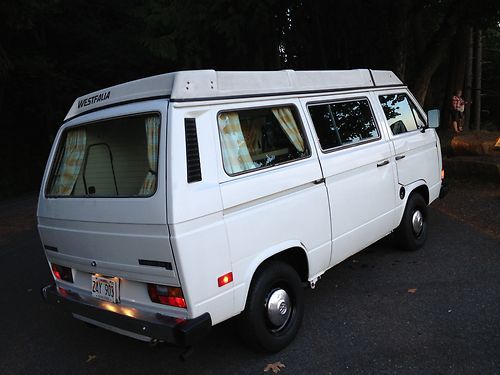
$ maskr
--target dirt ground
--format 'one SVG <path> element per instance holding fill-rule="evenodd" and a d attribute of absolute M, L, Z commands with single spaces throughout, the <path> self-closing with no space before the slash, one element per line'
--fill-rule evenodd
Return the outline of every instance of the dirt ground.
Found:
<path fill-rule="evenodd" d="M 447 179 L 447 184 L 449 187 L 449 192 L 446 197 L 433 203 L 432 207 L 457 220 L 468 224 L 488 235 L 500 241 L 500 187 L 497 183 L 492 183 L 468 180 Z"/>

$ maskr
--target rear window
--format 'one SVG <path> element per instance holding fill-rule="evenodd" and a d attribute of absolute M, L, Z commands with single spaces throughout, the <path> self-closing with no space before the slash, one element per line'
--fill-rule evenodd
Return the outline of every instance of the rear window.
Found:
<path fill-rule="evenodd" d="M 119 118 L 95 122 L 66 129 L 61 138 L 46 193 L 47 197 L 144 197 L 154 195 L 157 185 L 159 132 L 160 132 L 160 116 L 156 114 L 146 114 Z"/>

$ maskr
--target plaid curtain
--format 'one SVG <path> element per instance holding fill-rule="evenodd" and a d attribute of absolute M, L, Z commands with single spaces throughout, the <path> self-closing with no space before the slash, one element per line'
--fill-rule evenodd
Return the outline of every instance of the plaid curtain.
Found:
<path fill-rule="evenodd" d="M 219 131 L 222 147 L 223 162 L 226 172 L 231 174 L 255 168 L 256 167 L 250 155 L 241 127 L 238 114 L 235 112 L 220 113 L 218 119 Z"/>
<path fill-rule="evenodd" d="M 159 136 L 160 118 L 156 115 L 145 118 L 145 126 L 147 141 L 147 153 L 149 166 L 149 170 L 138 195 L 152 195 L 156 189 L 157 181 L 158 159 L 158 146 Z"/>
<path fill-rule="evenodd" d="M 305 150 L 304 141 L 293 116 L 292 112 L 289 108 L 279 108 L 271 109 L 274 115 L 287 135 L 289 139 L 298 151 L 302 152 Z"/>
<path fill-rule="evenodd" d="M 55 178 L 54 184 L 52 188 L 51 194 L 63 196 L 70 196 L 77 181 L 84 158 L 86 149 L 86 130 L 82 128 L 68 131 L 63 155 L 58 173 Z"/>

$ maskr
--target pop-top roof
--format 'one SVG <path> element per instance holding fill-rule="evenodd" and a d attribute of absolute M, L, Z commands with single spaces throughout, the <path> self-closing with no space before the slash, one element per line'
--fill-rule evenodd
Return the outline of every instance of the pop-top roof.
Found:
<path fill-rule="evenodd" d="M 65 118 L 67 120 L 84 113 L 120 103 L 161 97 L 169 98 L 173 101 L 184 101 L 207 100 L 253 96 L 278 95 L 324 91 L 398 85 L 403 84 L 395 74 L 389 71 L 360 69 L 358 70 L 319 71 L 295 71 L 291 70 L 271 71 L 224 71 L 204 70 L 182 71 L 164 74 L 141 79 L 103 89 L 83 96 L 76 99 Z"/>

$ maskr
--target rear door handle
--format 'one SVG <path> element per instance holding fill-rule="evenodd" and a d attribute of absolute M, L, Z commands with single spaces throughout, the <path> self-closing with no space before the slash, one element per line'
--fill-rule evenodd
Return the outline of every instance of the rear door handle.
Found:
<path fill-rule="evenodd" d="M 401 160 L 401 159 L 405 158 L 405 155 L 399 155 L 395 157 L 396 162 L 397 160 Z"/>
<path fill-rule="evenodd" d="M 377 162 L 377 167 L 381 167 L 386 165 L 389 164 L 389 160 L 385 160 L 385 161 L 378 163 Z"/>

